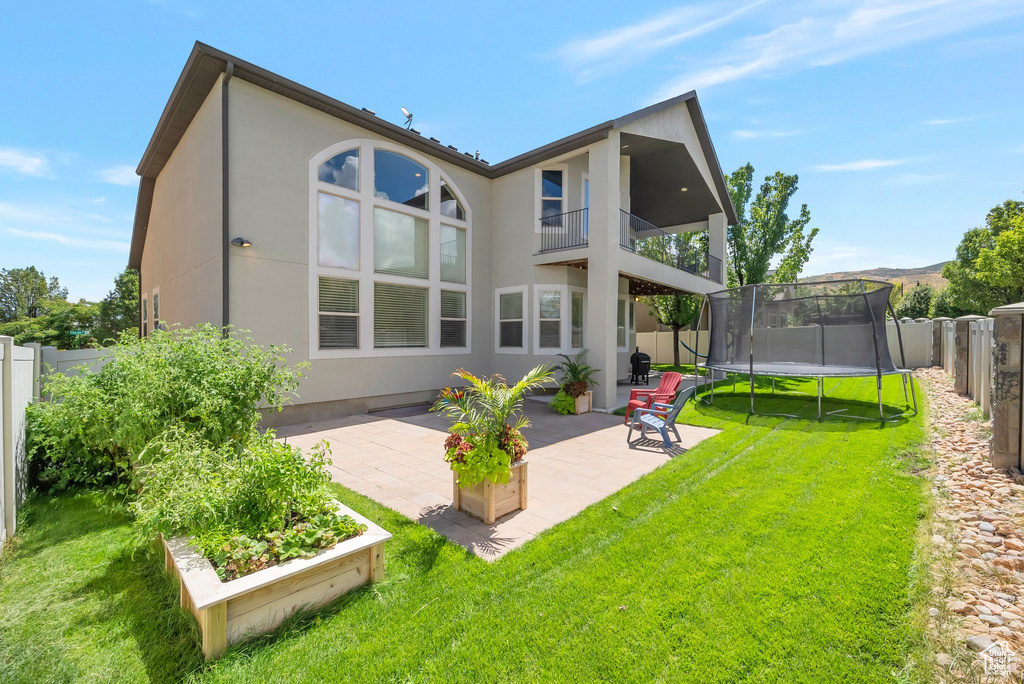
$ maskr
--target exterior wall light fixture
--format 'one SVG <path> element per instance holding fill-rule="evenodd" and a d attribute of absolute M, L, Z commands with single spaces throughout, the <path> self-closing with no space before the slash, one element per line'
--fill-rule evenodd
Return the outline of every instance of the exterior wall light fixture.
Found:
<path fill-rule="evenodd" d="M 231 240 L 231 244 L 237 246 L 245 248 L 251 246 L 251 241 L 246 238 L 242 237 L 237 237 Z"/>

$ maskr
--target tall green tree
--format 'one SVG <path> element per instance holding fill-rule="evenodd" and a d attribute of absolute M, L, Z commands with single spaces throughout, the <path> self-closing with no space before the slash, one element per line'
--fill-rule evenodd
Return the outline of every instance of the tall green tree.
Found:
<path fill-rule="evenodd" d="M 968 313 L 985 314 L 994 307 L 1024 300 L 1024 232 L 1024 202 L 1007 200 L 988 211 L 984 226 L 970 229 L 964 235 L 956 251 L 956 258 L 945 265 L 942 275 L 950 282 L 945 291 L 950 307 Z"/>
<path fill-rule="evenodd" d="M 47 279 L 44 274 L 32 266 L 26 268 L 0 269 L 0 323 L 15 321 L 24 318 L 35 318 L 41 315 L 41 304 L 47 300 L 66 300 L 69 290 L 60 286 L 57 277 Z"/>
<path fill-rule="evenodd" d="M 50 299 L 39 303 L 39 315 L 31 318 L 25 317 L 6 323 L 0 323 L 0 335 L 11 335 L 19 345 L 29 342 L 37 342 L 45 346 L 54 346 L 60 349 L 73 349 L 82 347 L 94 341 L 89 335 L 98 320 L 99 304 L 85 300 L 75 303 L 60 299 Z M 84 331 L 87 335 L 72 335 L 72 331 Z"/>
<path fill-rule="evenodd" d="M 650 306 L 656 318 L 660 324 L 670 327 L 673 333 L 673 351 L 674 365 L 680 365 L 680 346 L 679 333 L 682 328 L 696 324 L 699 316 L 702 303 L 702 298 L 698 296 L 685 294 L 651 296 L 642 298 L 642 301 Z"/>
<path fill-rule="evenodd" d="M 778 171 L 766 177 L 752 202 L 754 167 L 749 162 L 726 177 L 732 201 L 740 220 L 728 230 L 729 268 L 729 281 L 733 286 L 769 282 L 795 282 L 812 251 L 811 243 L 820 230 L 815 227 L 805 232 L 811 219 L 807 204 L 802 204 L 797 218 L 791 219 L 787 213 L 790 201 L 798 188 L 798 175 L 785 175 Z M 770 278 L 768 273 L 776 259 L 777 264 Z"/>
<path fill-rule="evenodd" d="M 138 327 L 139 303 L 139 276 L 137 271 L 129 269 L 118 275 L 115 279 L 113 288 L 99 305 L 98 325 L 94 331 L 94 335 L 101 344 L 106 344 L 110 341 L 116 341 L 121 332 Z"/>

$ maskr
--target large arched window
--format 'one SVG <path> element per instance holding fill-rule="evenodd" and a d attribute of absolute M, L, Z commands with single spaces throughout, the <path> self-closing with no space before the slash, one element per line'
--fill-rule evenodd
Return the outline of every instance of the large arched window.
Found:
<path fill-rule="evenodd" d="M 434 162 L 394 143 L 370 140 L 352 140 L 329 147 L 310 160 L 310 358 L 463 353 L 470 352 L 471 208 L 456 187 Z"/>

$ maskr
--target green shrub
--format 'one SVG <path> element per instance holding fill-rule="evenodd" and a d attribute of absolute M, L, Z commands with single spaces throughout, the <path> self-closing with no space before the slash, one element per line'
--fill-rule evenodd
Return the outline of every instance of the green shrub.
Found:
<path fill-rule="evenodd" d="M 131 462 L 151 440 L 173 428 L 180 433 L 193 433 L 213 446 L 246 437 L 259 422 L 258 408 L 279 409 L 293 395 L 302 374 L 286 365 L 283 354 L 291 351 L 281 346 L 261 347 L 248 338 L 233 333 L 225 337 L 214 325 L 202 324 L 189 329 L 155 330 L 149 338 L 141 340 L 125 333 L 109 352 L 110 361 L 97 372 L 83 372 L 80 376 L 49 375 L 42 390 L 50 399 L 31 406 L 28 413 L 28 443 L 34 476 L 40 486 L 61 489 L 74 485 L 124 482 Z"/>
<path fill-rule="evenodd" d="M 567 415 L 574 414 L 576 403 L 574 398 L 569 396 L 564 389 L 556 393 L 552 400 L 551 405 L 557 412 L 563 415 Z"/>
<path fill-rule="evenodd" d="M 366 529 L 350 517 L 337 514 L 329 490 L 328 447 L 323 441 L 305 457 L 295 448 L 276 442 L 272 431 L 262 434 L 254 431 L 241 439 L 219 445 L 210 444 L 197 433 L 175 427 L 152 441 L 139 457 L 134 473 L 137 495 L 131 505 L 140 539 L 149 540 L 156 536 L 193 536 L 192 545 L 213 562 L 222 578 L 229 579 L 293 557 L 305 557 Z"/>
<path fill-rule="evenodd" d="M 591 386 L 596 386 L 597 382 L 593 379 L 598 371 L 585 361 L 589 350 L 584 348 L 573 357 L 563 354 L 558 355 L 566 360 L 552 368 L 562 374 L 560 384 L 563 392 L 572 398 L 583 396 Z M 559 413 L 565 413 L 559 409 Z"/>

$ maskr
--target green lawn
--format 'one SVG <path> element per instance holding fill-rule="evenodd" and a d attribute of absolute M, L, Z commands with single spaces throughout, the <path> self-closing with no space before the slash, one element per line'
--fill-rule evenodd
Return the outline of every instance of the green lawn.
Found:
<path fill-rule="evenodd" d="M 392 531 L 385 582 L 349 595 L 326 611 L 294 621 L 276 634 L 235 648 L 213 666 L 202 663 L 192 622 L 177 609 L 174 585 L 161 575 L 160 559 L 130 542 L 129 521 L 94 494 L 36 499 L 26 510 L 21 538 L 0 567 L 0 681 L 193 679 L 207 681 L 778 681 L 884 681 L 899 676 L 924 643 L 917 624 L 922 590 L 915 582 L 915 543 L 928 502 L 924 480 L 910 472 L 923 463 L 915 453 L 924 436 L 922 417 L 897 424 L 834 420 L 817 423 L 813 397 L 763 393 L 758 408 L 806 415 L 810 420 L 747 416 L 742 384 L 735 396 L 719 391 L 714 406 L 689 404 L 680 421 L 720 428 L 718 435 L 491 565 L 479 560 L 432 531 L 341 487 L 340 499 Z M 829 381 L 827 395 L 868 416 L 874 408 L 873 379 Z M 903 404 L 898 382 L 886 381 L 891 411 Z M 785 389 L 813 391 L 813 385 L 789 381 Z"/>

